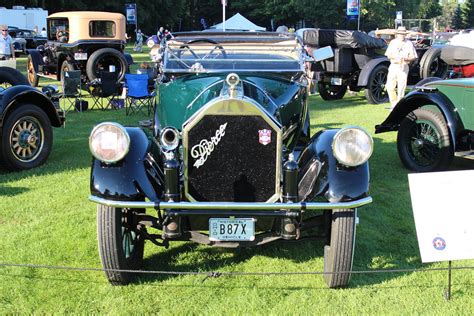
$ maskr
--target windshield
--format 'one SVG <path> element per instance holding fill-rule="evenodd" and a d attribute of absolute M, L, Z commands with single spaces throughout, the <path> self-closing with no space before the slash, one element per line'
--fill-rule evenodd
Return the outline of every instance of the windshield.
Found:
<path fill-rule="evenodd" d="M 211 39 L 200 38 L 186 41 L 172 40 L 167 43 L 167 47 L 164 54 L 164 72 L 223 72 L 227 71 L 242 72 L 253 72 L 257 71 L 274 72 L 288 72 L 301 71 L 303 66 L 300 59 L 301 53 L 300 49 L 295 40 L 269 41 L 226 41 L 218 42 Z"/>

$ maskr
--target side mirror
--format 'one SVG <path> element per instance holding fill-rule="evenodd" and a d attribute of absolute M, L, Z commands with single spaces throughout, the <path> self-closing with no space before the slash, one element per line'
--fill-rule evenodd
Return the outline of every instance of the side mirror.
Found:
<path fill-rule="evenodd" d="M 316 62 L 317 62 L 328 59 L 334 57 L 334 53 L 333 49 L 329 46 L 327 46 L 325 47 L 313 50 L 312 52 L 312 56 Z"/>

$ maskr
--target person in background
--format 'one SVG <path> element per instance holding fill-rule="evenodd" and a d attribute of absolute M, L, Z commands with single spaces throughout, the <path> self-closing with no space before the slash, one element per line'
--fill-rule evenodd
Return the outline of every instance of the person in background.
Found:
<path fill-rule="evenodd" d="M 385 54 L 389 59 L 391 63 L 389 67 L 386 86 L 391 106 L 389 108 L 391 111 L 404 95 L 407 84 L 407 80 L 409 69 L 409 64 L 417 58 L 417 54 L 412 42 L 406 39 L 407 32 L 405 27 L 400 26 L 395 33 L 397 37 L 390 42 Z"/>
<path fill-rule="evenodd" d="M 157 33 L 157 37 L 159 42 L 161 42 L 161 41 L 164 37 L 164 28 L 162 27 L 160 27 Z"/>
<path fill-rule="evenodd" d="M 8 26 L 6 25 L 0 25 L 1 34 L 0 37 L 0 60 L 7 60 L 11 59 L 16 60 L 12 37 L 9 35 L 8 30 Z"/>
<path fill-rule="evenodd" d="M 40 36 L 43 37 L 47 37 L 47 32 L 45 27 L 43 27 L 40 33 Z"/>
<path fill-rule="evenodd" d="M 165 40 L 169 40 L 173 38 L 174 37 L 169 30 L 166 29 L 164 32 L 164 37 L 167 39 Z"/>
<path fill-rule="evenodd" d="M 144 35 L 139 28 L 136 32 L 136 40 L 135 44 L 134 51 L 141 52 L 142 52 L 143 45 Z"/>

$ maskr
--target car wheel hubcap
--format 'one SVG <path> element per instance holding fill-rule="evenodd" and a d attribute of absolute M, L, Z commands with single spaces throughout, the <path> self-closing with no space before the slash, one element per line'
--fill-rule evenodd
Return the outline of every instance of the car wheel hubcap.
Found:
<path fill-rule="evenodd" d="M 10 134 L 10 145 L 11 151 L 15 158 L 23 162 L 29 162 L 37 158 L 41 151 L 44 144 L 44 140 L 43 138 L 44 132 L 39 122 L 34 117 L 25 117 L 20 119 L 14 124 Z"/>

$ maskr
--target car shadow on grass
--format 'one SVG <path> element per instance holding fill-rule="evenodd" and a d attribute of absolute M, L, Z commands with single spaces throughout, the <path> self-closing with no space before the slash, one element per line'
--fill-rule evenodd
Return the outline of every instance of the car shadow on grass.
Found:
<path fill-rule="evenodd" d="M 231 272 L 235 270 L 228 270 L 237 264 L 244 263 L 257 256 L 261 256 L 281 260 L 281 259 L 290 260 L 294 263 L 303 263 L 319 257 L 323 257 L 323 243 L 319 241 L 303 241 L 295 242 L 277 241 L 272 243 L 256 247 L 245 247 L 232 249 L 206 246 L 190 242 L 183 242 L 179 245 L 163 250 L 150 256 L 144 258 L 143 267 L 144 270 L 155 271 L 201 272 L 205 273 L 210 272 Z M 139 282 L 148 282 L 163 281 L 178 276 L 170 274 L 148 274 L 138 276 Z M 245 270 L 244 272 L 283 272 L 280 267 L 276 270 L 271 269 L 262 271 L 260 266 L 258 271 L 249 271 Z M 202 277 L 206 277 L 203 273 Z"/>

